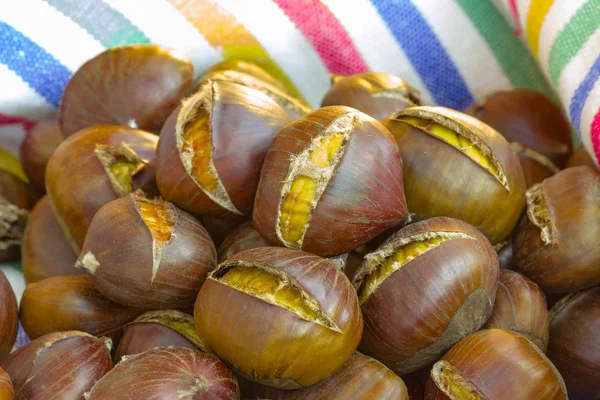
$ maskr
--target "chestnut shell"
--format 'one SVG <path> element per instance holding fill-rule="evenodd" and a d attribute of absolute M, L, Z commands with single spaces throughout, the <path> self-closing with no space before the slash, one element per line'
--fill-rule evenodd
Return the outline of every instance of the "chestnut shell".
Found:
<path fill-rule="evenodd" d="M 18 324 L 18 306 L 16 297 L 10 283 L 1 269 L 0 271 L 0 359 L 4 358 L 10 353 L 17 336 Z"/>
<path fill-rule="evenodd" d="M 38 123 L 26 133 L 24 138 L 20 147 L 20 159 L 23 170 L 38 193 L 45 194 L 45 173 L 47 164 L 50 158 L 58 146 L 65 138 L 56 120 L 46 120 Z"/>
<path fill-rule="evenodd" d="M 170 113 L 190 88 L 195 73 L 191 61 L 164 47 L 153 45 L 131 45 L 107 49 L 82 65 L 70 79 L 64 91 L 60 104 L 59 121 L 62 132 L 66 135 L 71 135 L 82 129 L 101 124 L 110 124 L 128 126 L 157 133 Z"/>

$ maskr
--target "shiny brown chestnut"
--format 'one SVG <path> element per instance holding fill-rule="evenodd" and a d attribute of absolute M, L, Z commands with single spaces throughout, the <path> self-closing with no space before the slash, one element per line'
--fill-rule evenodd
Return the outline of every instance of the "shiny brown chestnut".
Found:
<path fill-rule="evenodd" d="M 140 353 L 152 348 L 169 346 L 176 347 L 183 347 L 210 353 L 209 350 L 199 338 L 194 326 L 194 320 L 192 316 L 183 312 L 176 310 L 155 310 L 143 314 L 130 323 L 125 326 L 123 335 L 119 342 L 115 354 L 115 361 L 119 361 L 122 357 Z"/>
<path fill-rule="evenodd" d="M 270 245 L 252 226 L 251 222 L 246 222 L 237 228 L 223 241 L 218 250 L 218 263 L 222 262 L 231 256 L 242 251 L 262 247 L 266 247 Z"/>
<path fill-rule="evenodd" d="M 349 252 L 389 228 L 400 224 L 408 218 L 402 179 L 402 158 L 393 137 L 379 122 L 365 114 L 347 107 L 333 106 L 319 109 L 293 122 L 278 132 L 267 152 L 255 201 L 253 217 L 253 226 L 265 239 L 274 244 L 302 250 L 322 256 L 333 256 Z"/>
<path fill-rule="evenodd" d="M 576 167 L 566 169 L 529 189 L 527 193 L 527 213 L 523 216 L 514 236 L 513 245 L 516 269 L 535 282 L 547 293 L 567 293 L 591 287 L 600 284 L 600 248 L 598 244 L 600 233 L 600 173 L 588 167 Z"/>
<path fill-rule="evenodd" d="M 513 243 L 512 237 L 509 238 L 501 242 L 497 243 L 494 247 L 498 255 L 500 265 L 500 269 L 510 269 L 510 270 L 514 269 L 514 261 L 513 246 L 512 241 Z"/>
<path fill-rule="evenodd" d="M 564 380 L 554 366 L 539 348 L 523 336 L 515 332 L 499 329 L 486 329 L 470 335 L 459 342 L 434 365 L 427 384 L 425 400 L 467 399 L 472 400 L 528 400 L 532 399 L 543 400 L 568 400 Z"/>
<path fill-rule="evenodd" d="M 157 183 L 163 198 L 192 213 L 222 217 L 230 215 L 246 215 L 251 213 L 262 165 L 268 146 L 278 130 L 291 121 L 286 112 L 269 97 L 257 90 L 229 81 L 215 81 L 208 79 L 202 81 L 197 92 L 172 113 L 162 129 L 157 152 Z"/>
<path fill-rule="evenodd" d="M 262 80 L 241 72 L 226 70 L 212 72 L 204 76 L 205 79 L 209 79 L 213 81 L 228 81 L 243 85 L 260 91 L 269 97 L 285 110 L 291 119 L 297 119 L 313 110 L 309 105 L 290 95 L 286 92 Z"/>
<path fill-rule="evenodd" d="M 573 153 L 567 162 L 565 168 L 580 166 L 587 166 L 592 168 L 596 170 L 600 170 L 598 166 L 594 161 L 592 157 L 583 145 Z"/>
<path fill-rule="evenodd" d="M 226 366 L 214 356 L 190 349 L 170 347 L 160 347 L 127 357 L 95 384 L 85 395 L 85 400 L 111 400 L 125 398 L 132 400 L 161 399 L 190 399 L 235 400 L 239 399 L 239 390 L 236 378 Z"/>
<path fill-rule="evenodd" d="M 74 331 L 53 333 L 43 336 L 21 347 L 15 351 L 5 360 L 0 362 L 0 366 L 8 373 L 12 381 L 16 399 L 50 400 L 81 399 L 90 388 L 113 367 L 110 352 L 112 344 L 110 339 L 104 338 L 98 338 L 82 332 Z"/>
<path fill-rule="evenodd" d="M 110 48 L 99 54 L 82 65 L 69 80 L 61 99 L 59 115 L 60 128 L 64 134 L 71 135 L 82 129 L 101 124 L 122 125 L 158 133 L 165 120 L 191 86 L 194 74 L 194 70 L 191 61 L 168 49 L 157 45 L 132 45 Z"/>
<path fill-rule="evenodd" d="M 10 283 L 1 269 L 0 271 L 0 360 L 6 357 L 11 351 L 16 339 L 18 327 L 18 306 L 16 297 Z"/>
<path fill-rule="evenodd" d="M 549 321 L 545 295 L 537 285 L 519 273 L 509 270 L 501 270 L 493 311 L 485 325 L 485 329 L 498 328 L 516 332 L 524 336 L 539 347 L 544 352 L 548 343 Z"/>
<path fill-rule="evenodd" d="M 482 230 L 494 245 L 508 236 L 518 221 L 525 204 L 525 181 L 519 160 L 507 141 L 496 131 L 474 118 L 462 113 L 441 107 L 414 107 L 394 114 L 386 121 L 386 125 L 397 140 L 404 163 L 404 186 L 408 207 L 412 212 L 424 217 L 446 216 L 463 220 Z"/>
<path fill-rule="evenodd" d="M 464 337 L 481 328 L 491 314 L 497 289 L 499 269 L 497 255 L 488 240 L 475 228 L 464 222 L 444 217 L 440 217 L 409 225 L 393 235 L 375 251 L 366 255 L 365 260 L 353 280 L 360 301 L 365 323 L 363 337 L 359 347 L 360 351 L 380 361 L 400 375 L 410 373 L 434 363 L 451 347 Z"/>
<path fill-rule="evenodd" d="M 223 218 L 218 218 L 204 215 L 198 216 L 198 218 L 209 234 L 215 245 L 218 248 L 227 237 L 242 224 L 248 221 L 249 216 L 234 216 Z"/>
<path fill-rule="evenodd" d="M 392 74 L 379 72 L 366 72 L 342 77 L 332 75 L 332 84 L 322 100 L 321 107 L 338 105 L 352 107 L 378 120 L 382 119 L 393 113 L 406 108 L 421 105 L 421 97 L 419 91 L 411 86 L 398 76 Z"/>
<path fill-rule="evenodd" d="M 600 400 L 600 337 L 598 333 L 600 329 L 600 286 L 588 290 L 567 296 L 564 300 L 559 301 L 550 312 L 550 337 L 547 354 L 565 380 L 570 400 Z"/>
<path fill-rule="evenodd" d="M 271 74 L 256 64 L 248 61 L 237 59 L 227 59 L 211 66 L 202 72 L 201 76 L 204 77 L 216 72 L 239 72 L 251 76 L 264 82 L 281 90 L 289 92 L 285 85 Z M 289 93 L 296 96 L 298 93 Z"/>
<path fill-rule="evenodd" d="M 493 92 L 471 106 L 467 112 L 493 128 L 506 138 L 510 142 L 518 142 L 523 146 L 536 152 L 548 159 L 560 169 L 564 166 L 572 151 L 572 141 L 570 124 L 559 105 L 541 93 L 526 89 L 517 89 L 515 90 Z"/>
<path fill-rule="evenodd" d="M 43 197 L 36 205 L 31 212 L 23 236 L 21 252 L 22 269 L 26 283 L 32 283 L 55 276 L 66 275 L 85 274 L 85 272 L 74 267 L 77 257 L 68 243 L 60 226 L 51 208 L 50 202 L 47 197 Z"/>
<path fill-rule="evenodd" d="M 0 400 L 14 400 L 14 389 L 12 383 L 8 374 L 0 367 Z"/>
<path fill-rule="evenodd" d="M 356 293 L 336 262 L 303 252 L 285 248 L 266 247 L 248 250 L 235 254 L 217 267 L 209 276 L 200 291 L 194 310 L 195 327 L 201 340 L 221 359 L 242 375 L 256 382 L 285 389 L 295 389 L 311 385 L 329 376 L 349 358 L 360 341 L 363 323 Z"/>
<path fill-rule="evenodd" d="M 137 178 L 144 175 L 145 168 L 149 161 L 155 158 L 155 151 L 158 139 L 155 135 L 139 130 L 120 126 L 98 125 L 81 131 L 62 142 L 49 161 L 46 174 L 47 194 L 58 221 L 66 237 L 76 254 L 79 254 L 88 228 L 95 214 L 102 206 L 110 201 L 123 196 L 140 187 Z"/>
<path fill-rule="evenodd" d="M 46 120 L 38 123 L 27 132 L 20 147 L 20 159 L 23 170 L 38 193 L 42 194 L 46 192 L 45 183 L 45 173 L 47 164 L 50 158 L 56 149 L 65 137 L 61 131 L 57 121 L 53 120 Z"/>
<path fill-rule="evenodd" d="M 35 339 L 41 336 L 54 332 L 77 330 L 85 332 L 95 336 L 113 336 L 119 334 L 122 327 L 143 313 L 144 310 L 123 306 L 104 297 L 100 293 L 94 286 L 92 278 L 86 275 L 76 275 L 74 276 L 59 276 L 45 279 L 27 286 L 20 303 L 20 319 L 24 330 L 30 339 Z"/>
<path fill-rule="evenodd" d="M 207 275 L 216 266 L 216 250 L 208 234 L 201 224 L 190 215 L 160 198 L 150 199 L 137 190 L 128 196 L 108 203 L 98 211 L 91 224 L 76 266 L 85 269 L 92 274 L 96 288 L 106 297 L 123 305 L 142 308 L 177 308 L 192 305 Z"/>
<path fill-rule="evenodd" d="M 409 400 L 407 389 L 402 379 L 378 361 L 356 352 L 347 361 L 330 376 L 316 384 L 306 388 L 294 390 L 287 390 L 270 387 L 254 383 L 245 394 L 242 390 L 242 400 L 268 399 L 273 400 L 345 400 L 349 399 L 356 400 Z"/>

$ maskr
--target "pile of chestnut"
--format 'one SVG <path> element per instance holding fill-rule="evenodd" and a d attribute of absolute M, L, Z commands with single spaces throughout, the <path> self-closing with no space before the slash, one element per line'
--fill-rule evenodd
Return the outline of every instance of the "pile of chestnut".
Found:
<path fill-rule="evenodd" d="M 464 112 L 422 104 L 419 93 L 396 75 L 367 73 L 333 78 L 321 108 L 313 111 L 298 94 L 253 63 L 229 60 L 213 66 L 194 81 L 192 62 L 156 45 L 112 48 L 85 63 L 69 81 L 61 102 L 58 120 L 38 123 L 23 141 L 21 159 L 28 183 L 6 171 L 0 171 L 0 261 L 20 257 L 27 286 L 19 306 L 5 276 L 0 275 L 0 399 L 335 399 L 450 399 L 455 400 L 600 399 L 600 173 L 583 148 L 573 154 L 570 125 L 555 102 L 535 92 L 520 90 L 492 93 Z M 19 320 L 31 342 L 11 352 Z"/>

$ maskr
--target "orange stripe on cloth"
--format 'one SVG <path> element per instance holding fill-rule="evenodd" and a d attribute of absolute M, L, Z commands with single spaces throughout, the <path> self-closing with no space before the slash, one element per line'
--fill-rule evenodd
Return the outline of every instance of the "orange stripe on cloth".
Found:
<path fill-rule="evenodd" d="M 230 14 L 213 0 L 168 0 L 172 5 L 193 24 L 196 29 L 205 37 L 209 44 L 221 52 L 225 59 L 238 59 L 250 61 L 260 66 L 282 82 L 292 94 L 302 98 L 299 92 L 280 66 L 275 62 L 252 34 Z"/>
<path fill-rule="evenodd" d="M 532 0 L 528 11 L 525 30 L 530 47 L 535 57 L 538 58 L 539 37 L 545 18 L 554 2 L 554 0 Z"/>

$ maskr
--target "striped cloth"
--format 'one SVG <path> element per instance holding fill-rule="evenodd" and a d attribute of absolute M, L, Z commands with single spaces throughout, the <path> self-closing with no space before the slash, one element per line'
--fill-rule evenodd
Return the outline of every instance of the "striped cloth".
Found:
<path fill-rule="evenodd" d="M 0 145 L 16 153 L 21 136 L 35 121 L 56 115 L 62 92 L 70 76 L 83 62 L 109 47 L 137 43 L 156 43 L 178 49 L 192 60 L 197 72 L 222 59 L 237 58 L 253 60 L 282 80 L 288 88 L 317 107 L 329 84 L 329 73 L 349 74 L 370 70 L 393 72 L 423 91 L 425 101 L 463 110 L 476 99 L 491 91 L 518 87 L 536 90 L 560 100 L 572 122 L 577 135 L 598 161 L 600 154 L 600 0 L 252 0 L 38 0 L 0 1 Z"/>

